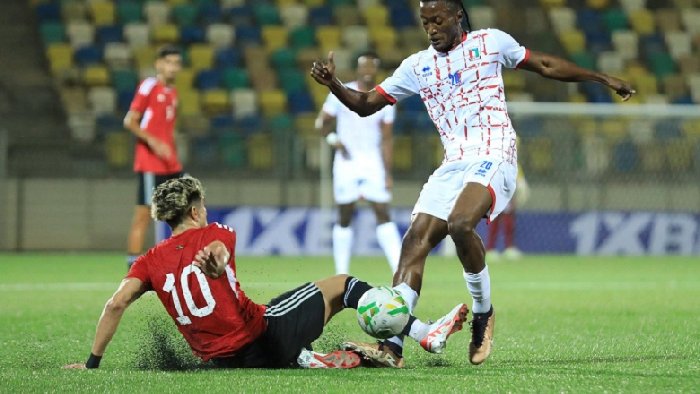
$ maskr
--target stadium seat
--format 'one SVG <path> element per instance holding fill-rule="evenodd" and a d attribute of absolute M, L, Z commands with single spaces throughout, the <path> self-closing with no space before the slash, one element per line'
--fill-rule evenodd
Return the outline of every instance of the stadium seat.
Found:
<path fill-rule="evenodd" d="M 259 104 L 263 115 L 267 118 L 287 112 L 287 98 L 283 91 L 278 90 L 260 91 L 259 98 Z"/>
<path fill-rule="evenodd" d="M 280 16 L 282 21 L 287 28 L 292 29 L 304 26 L 306 26 L 308 17 L 308 8 L 304 6 L 297 4 L 288 5 L 281 7 L 280 12 Z"/>
<path fill-rule="evenodd" d="M 87 110 L 87 98 L 85 90 L 82 86 L 76 87 L 72 87 L 61 87 L 59 91 L 61 102 L 68 116 L 73 113 L 79 112 L 83 112 Z"/>
<path fill-rule="evenodd" d="M 131 136 L 126 132 L 114 132 L 106 135 L 105 140 L 105 157 L 108 165 L 113 168 L 118 169 L 127 168 L 130 164 L 130 153 L 132 150 L 131 145 Z"/>
<path fill-rule="evenodd" d="M 649 59 L 650 66 L 657 78 L 662 79 L 670 75 L 674 74 L 676 70 L 676 66 L 674 61 L 670 54 L 663 52 L 665 53 L 659 53 L 655 55 Z"/>
<path fill-rule="evenodd" d="M 35 10 L 36 15 L 39 22 L 49 22 L 51 21 L 56 22 L 60 21 L 61 17 L 61 9 L 59 4 L 55 3 L 45 3 L 37 6 Z"/>
<path fill-rule="evenodd" d="M 392 26 L 396 29 L 398 29 L 416 26 L 417 22 L 416 16 L 412 7 L 408 7 L 404 4 L 400 4 L 389 8 L 389 17 Z M 474 17 L 470 12 L 470 16 L 479 21 L 478 17 Z"/>
<path fill-rule="evenodd" d="M 236 128 L 240 133 L 247 135 L 258 133 L 264 131 L 263 120 L 256 114 L 251 114 L 238 118 L 237 117 Z"/>
<path fill-rule="evenodd" d="M 596 61 L 594 56 L 590 52 L 582 51 L 584 52 L 575 53 L 569 56 L 572 61 L 579 66 L 589 69 L 595 69 L 596 65 Z"/>
<path fill-rule="evenodd" d="M 370 43 L 369 38 L 369 32 L 366 26 L 349 26 L 342 30 L 342 42 L 345 47 L 350 50 L 359 52 L 367 49 Z"/>
<path fill-rule="evenodd" d="M 471 23 L 478 23 L 479 26 L 483 27 L 487 27 L 496 26 L 496 16 L 494 8 L 490 6 L 477 6 L 473 7 L 470 7 L 468 11 Z M 411 25 L 406 25 L 406 27 L 414 27 L 417 23 L 414 15 L 413 24 Z"/>
<path fill-rule="evenodd" d="M 73 48 L 68 44 L 62 43 L 50 44 L 46 51 L 51 70 L 55 74 L 70 68 L 73 64 Z"/>
<path fill-rule="evenodd" d="M 548 8 L 561 8 L 566 4 L 566 0 L 539 0 L 539 2 L 543 7 Z"/>
<path fill-rule="evenodd" d="M 586 0 L 586 6 L 593 9 L 606 9 L 609 5 L 609 0 Z"/>
<path fill-rule="evenodd" d="M 215 89 L 203 92 L 201 98 L 201 103 L 203 111 L 210 115 L 216 114 L 225 113 L 230 111 L 230 105 L 228 99 L 228 94 L 225 90 L 221 89 Z"/>
<path fill-rule="evenodd" d="M 654 173 L 662 171 L 665 165 L 665 153 L 663 147 L 653 143 L 644 143 L 639 145 L 638 152 L 639 150 L 639 163 L 642 171 L 649 173 Z"/>
<path fill-rule="evenodd" d="M 223 15 L 222 11 L 220 7 L 217 3 L 200 3 L 199 14 L 200 22 L 206 25 L 209 24 L 218 24 L 222 21 Z"/>
<path fill-rule="evenodd" d="M 142 7 L 140 3 L 136 1 L 121 1 L 117 3 L 117 14 L 119 23 L 123 25 L 130 23 L 137 23 L 141 22 L 143 18 L 142 11 Z"/>
<path fill-rule="evenodd" d="M 303 48 L 315 47 L 315 28 L 311 26 L 302 26 L 296 28 L 290 32 L 289 37 L 289 43 L 292 48 L 296 50 Z"/>
<path fill-rule="evenodd" d="M 402 135 L 398 135 L 393 137 L 393 156 L 392 154 L 393 169 L 397 171 L 407 171 L 411 169 L 413 161 L 413 156 L 412 151 L 413 145 L 413 141 L 410 136 Z"/>
<path fill-rule="evenodd" d="M 218 146 L 220 147 L 222 159 L 228 168 L 237 169 L 245 167 L 247 162 L 246 138 L 241 134 L 234 132 L 229 132 L 219 137 Z"/>
<path fill-rule="evenodd" d="M 268 68 L 268 57 L 266 52 L 262 47 L 249 46 L 244 48 L 244 57 L 246 66 L 250 71 L 255 70 L 264 69 Z"/>
<path fill-rule="evenodd" d="M 315 105 L 313 99 L 309 93 L 305 90 L 298 90 L 288 94 L 288 102 L 289 112 L 294 115 L 301 113 L 310 112 L 315 110 Z"/>
<path fill-rule="evenodd" d="M 655 11 L 655 21 L 660 31 L 666 33 L 671 32 L 682 31 L 681 23 L 681 19 L 677 10 L 673 8 L 663 8 Z"/>
<path fill-rule="evenodd" d="M 61 15 L 64 22 L 69 23 L 76 21 L 85 21 L 87 14 L 87 8 L 85 3 L 76 1 L 65 1 L 61 3 Z"/>
<path fill-rule="evenodd" d="M 230 25 L 226 24 L 211 24 L 207 27 L 206 34 L 206 38 L 209 43 L 215 48 L 229 47 L 233 44 L 234 40 L 234 30 Z"/>
<path fill-rule="evenodd" d="M 644 8 L 646 0 L 619 0 L 620 4 L 622 7 L 628 14 L 634 11 L 639 10 Z"/>
<path fill-rule="evenodd" d="M 638 36 L 635 32 L 628 30 L 620 30 L 612 32 L 612 41 L 614 49 L 626 60 L 635 59 L 637 58 L 639 53 L 638 48 Z"/>
<path fill-rule="evenodd" d="M 256 115 L 258 111 L 257 108 L 257 99 L 256 92 L 251 89 L 239 89 L 241 88 L 232 90 L 230 97 L 233 107 L 233 113 L 236 118 L 242 118 L 247 116 Z"/>
<path fill-rule="evenodd" d="M 674 59 L 678 59 L 690 54 L 691 52 L 691 37 L 688 33 L 684 32 L 667 32 L 665 35 L 665 40 L 671 56 Z"/>
<path fill-rule="evenodd" d="M 192 116 L 200 114 L 200 94 L 196 91 L 189 90 L 187 91 L 178 91 L 178 115 L 187 116 Z"/>
<path fill-rule="evenodd" d="M 153 27 L 154 26 L 162 25 L 168 23 L 168 21 L 170 10 L 169 6 L 165 3 L 160 1 L 150 1 L 145 3 L 144 4 L 144 13 L 149 26 Z"/>
<path fill-rule="evenodd" d="M 64 42 L 66 37 L 64 25 L 60 22 L 50 21 L 41 24 L 40 29 L 40 33 L 43 42 L 45 46 L 54 43 Z"/>
<path fill-rule="evenodd" d="M 296 54 L 293 50 L 286 48 L 282 48 L 273 52 L 270 56 L 270 64 L 276 69 L 295 67 L 296 61 Z"/>
<path fill-rule="evenodd" d="M 98 0 L 94 1 L 88 2 L 90 8 L 90 12 L 95 25 L 97 26 L 112 25 L 115 23 L 115 7 L 113 2 L 105 0 Z"/>
<path fill-rule="evenodd" d="M 299 135 L 306 136 L 312 136 L 318 139 L 319 135 L 315 127 L 315 123 L 317 115 L 314 109 L 313 111 L 302 113 L 298 113 L 294 118 L 294 128 Z"/>
<path fill-rule="evenodd" d="M 150 30 L 147 24 L 140 23 L 129 23 L 123 27 L 123 33 L 125 40 L 129 45 L 133 49 L 143 47 L 149 45 L 150 41 Z"/>
<path fill-rule="evenodd" d="M 224 129 L 233 129 L 236 123 L 235 119 L 232 115 L 228 114 L 219 114 L 211 117 L 210 122 L 210 127 L 212 130 L 219 129 L 219 130 Z"/>
<path fill-rule="evenodd" d="M 273 52 L 278 49 L 283 48 L 287 46 L 288 38 L 288 32 L 287 28 L 283 26 L 278 26 L 268 25 L 262 27 L 262 37 L 265 48 L 269 53 Z"/>
<path fill-rule="evenodd" d="M 599 84 L 591 82 L 586 82 L 579 85 L 581 90 L 585 94 L 588 101 L 596 103 L 611 103 L 612 101 L 610 94 L 607 88 Z"/>
<path fill-rule="evenodd" d="M 309 24 L 315 26 L 324 26 L 333 25 L 333 12 L 331 7 L 325 6 L 317 6 L 319 7 L 314 7 L 309 10 L 308 21 Z"/>
<path fill-rule="evenodd" d="M 78 48 L 84 46 L 93 44 L 95 40 L 95 27 L 87 22 L 73 22 L 67 25 L 66 31 L 69 41 L 74 48 Z"/>
<path fill-rule="evenodd" d="M 576 30 L 568 30 L 570 31 L 565 31 L 560 34 L 560 38 L 562 45 L 569 54 L 582 52 L 586 46 L 585 38 L 584 34 L 580 31 Z"/>
<path fill-rule="evenodd" d="M 622 56 L 618 53 L 613 51 L 604 51 L 599 54 L 597 64 L 597 69 L 605 73 L 613 75 L 619 75 L 623 71 L 624 67 L 624 60 Z"/>
<path fill-rule="evenodd" d="M 97 41 L 102 44 L 121 42 L 123 41 L 122 29 L 122 25 L 106 25 L 102 26 L 99 26 L 96 31 Z"/>
<path fill-rule="evenodd" d="M 273 145 L 275 147 L 274 140 L 270 134 L 254 134 L 249 137 L 247 142 L 248 158 L 248 164 L 251 169 L 256 170 L 271 170 L 274 165 L 274 156 Z"/>
<path fill-rule="evenodd" d="M 112 42 L 105 45 L 104 58 L 105 62 L 109 67 L 114 68 L 122 68 L 130 66 L 132 58 L 132 52 L 129 46 L 122 42 Z"/>
<path fill-rule="evenodd" d="M 370 28 L 390 25 L 388 18 L 388 11 L 386 7 L 382 5 L 378 4 L 365 8 L 362 12 L 368 28 Z"/>
<path fill-rule="evenodd" d="M 193 70 L 197 71 L 205 69 L 209 69 L 213 67 L 214 55 L 214 49 L 208 44 L 194 44 L 190 46 L 189 51 L 190 66 Z"/>
<path fill-rule="evenodd" d="M 386 49 L 396 48 L 397 44 L 397 35 L 395 30 L 389 26 L 384 27 L 374 27 L 369 29 L 370 41 L 373 45 L 378 51 L 382 51 Z"/>
<path fill-rule="evenodd" d="M 634 31 L 641 35 L 652 34 L 655 32 L 655 21 L 652 12 L 646 9 L 638 9 L 629 13 L 629 21 Z"/>
<path fill-rule="evenodd" d="M 221 69 L 240 66 L 242 63 L 241 55 L 239 51 L 236 47 L 229 47 L 227 48 L 221 48 L 216 51 L 214 56 L 215 58 L 215 63 L 216 67 Z"/>
<path fill-rule="evenodd" d="M 88 46 L 83 46 L 77 49 L 74 54 L 75 60 L 79 65 L 84 66 L 90 65 L 97 64 L 101 63 L 103 55 L 101 50 L 99 46 L 91 45 L 86 45 Z"/>
<path fill-rule="evenodd" d="M 156 48 L 153 46 L 144 46 L 135 49 L 133 51 L 135 63 L 139 69 L 144 69 L 153 67 L 156 59 Z"/>
<path fill-rule="evenodd" d="M 82 142 L 92 142 L 96 136 L 96 132 L 95 117 L 93 113 L 89 111 L 84 112 L 79 112 L 69 113 L 68 118 L 68 126 L 70 130 L 72 140 Z"/>
<path fill-rule="evenodd" d="M 210 90 L 217 89 L 222 85 L 222 75 L 218 70 L 214 69 L 205 69 L 200 71 L 197 75 L 195 83 L 196 88 L 202 91 L 206 91 Z"/>
<path fill-rule="evenodd" d="M 358 8 L 354 5 L 345 5 L 333 7 L 333 15 L 334 19 L 339 27 L 343 28 L 348 26 L 357 25 L 361 24 L 363 21 Z"/>
<path fill-rule="evenodd" d="M 215 168 L 219 163 L 218 156 L 219 158 L 218 145 L 213 136 L 205 136 L 207 135 L 198 137 L 192 139 L 192 159 L 195 164 L 201 168 Z"/>
<path fill-rule="evenodd" d="M 317 7 L 325 4 L 327 0 L 302 0 L 300 1 L 304 3 L 303 4 L 310 8 Z"/>
<path fill-rule="evenodd" d="M 244 46 L 254 44 L 260 44 L 262 41 L 261 31 L 260 27 L 256 26 L 247 26 L 237 26 L 236 28 L 235 35 L 237 44 Z"/>
<path fill-rule="evenodd" d="M 336 26 L 321 26 L 316 29 L 316 39 L 322 52 L 328 53 L 326 52 L 340 48 L 341 30 Z"/>
<path fill-rule="evenodd" d="M 250 87 L 250 79 L 246 70 L 241 68 L 235 68 L 231 67 L 224 70 L 222 76 L 222 84 L 226 89 L 231 90 Z"/>
<path fill-rule="evenodd" d="M 620 30 L 624 30 L 628 29 L 628 22 L 626 14 L 620 9 L 616 8 L 612 8 L 605 11 L 603 18 L 605 22 L 606 27 L 608 31 L 613 32 Z"/>
<path fill-rule="evenodd" d="M 253 6 L 253 13 L 257 24 L 262 26 L 269 25 L 279 25 L 281 22 L 280 17 L 278 11 L 276 7 L 272 5 L 263 3 L 258 3 Z"/>
<path fill-rule="evenodd" d="M 576 30 L 576 13 L 573 8 L 563 7 L 557 7 L 549 9 L 549 19 L 551 24 L 555 31 L 559 34 L 572 30 Z"/>
<path fill-rule="evenodd" d="M 113 70 L 111 74 L 111 79 L 113 86 L 117 92 L 133 92 L 136 88 L 139 83 L 138 75 L 130 68 L 121 69 Z"/>
<path fill-rule="evenodd" d="M 684 9 L 681 14 L 683 25 L 688 33 L 695 35 L 700 34 L 700 7 L 696 7 L 694 8 Z"/>
<path fill-rule="evenodd" d="M 224 7 L 223 11 L 228 21 L 231 25 L 235 27 L 244 26 L 251 26 L 255 25 L 252 8 L 249 6 L 244 4 L 244 5 L 237 6 L 229 8 Z"/>
<path fill-rule="evenodd" d="M 177 25 L 182 26 L 190 26 L 196 24 L 198 19 L 199 14 L 199 10 L 197 6 L 193 4 L 185 3 L 184 4 L 178 5 L 172 8 L 171 12 L 171 16 L 173 20 Z"/>
<path fill-rule="evenodd" d="M 174 43 L 179 40 L 179 30 L 177 26 L 173 24 L 160 24 L 162 25 L 157 25 L 152 28 L 151 35 L 154 43 L 159 44 L 163 44 Z"/>
<path fill-rule="evenodd" d="M 100 86 L 98 87 L 94 87 L 90 89 L 87 96 L 88 102 L 94 114 L 114 114 L 116 107 L 116 95 L 112 87 Z"/>

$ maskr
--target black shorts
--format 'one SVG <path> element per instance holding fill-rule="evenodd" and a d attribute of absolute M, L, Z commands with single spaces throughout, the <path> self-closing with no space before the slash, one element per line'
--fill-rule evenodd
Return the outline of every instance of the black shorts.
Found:
<path fill-rule="evenodd" d="M 264 316 L 267 322 L 266 331 L 256 340 L 239 351 L 235 356 L 212 360 L 217 367 L 232 368 L 270 368 L 293 367 L 297 366 L 297 358 L 301 350 L 305 348 L 310 348 L 312 342 L 321 336 L 324 327 L 325 307 L 323 296 L 319 288 L 313 283 L 306 283 L 273 299 L 269 302 Z"/>
<path fill-rule="evenodd" d="M 169 174 L 157 175 L 151 172 L 139 172 L 137 175 L 139 180 L 138 182 L 137 205 L 150 205 L 154 189 L 161 184 L 168 180 L 182 177 L 184 173 L 180 172 Z"/>

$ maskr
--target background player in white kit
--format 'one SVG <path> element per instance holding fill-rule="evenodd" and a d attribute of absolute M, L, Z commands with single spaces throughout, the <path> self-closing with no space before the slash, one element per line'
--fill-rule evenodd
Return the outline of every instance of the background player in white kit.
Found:
<path fill-rule="evenodd" d="M 385 254 L 393 274 L 396 270 L 399 262 L 401 241 L 397 226 L 390 220 L 389 207 L 393 182 L 391 172 L 392 150 L 392 132 L 395 113 L 394 107 L 387 106 L 367 117 L 361 117 L 341 103 L 335 95 L 329 94 L 318 117 L 317 126 L 329 144 L 336 150 L 333 165 L 333 188 L 335 201 L 338 206 L 339 214 L 338 222 L 333 228 L 333 250 L 336 274 L 349 274 L 351 252 L 353 243 L 353 232 L 351 224 L 357 201 L 363 199 L 369 202 L 374 211 L 377 223 L 376 232 L 378 242 Z M 367 92 L 377 84 L 375 80 L 381 61 L 374 52 L 365 52 L 358 56 L 356 66 L 357 80 L 346 84 L 350 89 Z M 336 132 L 332 132 L 334 124 L 335 119 Z"/>
<path fill-rule="evenodd" d="M 547 78 L 568 82 L 594 81 L 609 87 L 625 100 L 635 93 L 629 83 L 602 73 L 584 69 L 566 60 L 545 53 L 527 50 L 506 33 L 493 29 L 471 31 L 467 13 L 460 0 L 422 0 L 420 4 L 420 18 L 430 41 L 430 47 L 406 58 L 393 75 L 369 92 L 360 92 L 347 88 L 334 75 L 335 68 L 331 52 L 326 62 L 314 62 L 310 75 L 319 83 L 325 85 L 346 105 L 361 115 L 366 116 L 411 95 L 419 94 L 438 131 L 445 150 L 445 158 L 442 164 L 428 179 L 415 206 L 411 225 L 403 240 L 399 269 L 394 277 L 394 285 L 410 306 L 415 307 L 421 286 L 426 257 L 431 249 L 449 234 L 452 238 L 464 270 L 463 275 L 473 300 L 472 340 L 469 346 L 470 363 L 479 364 L 485 361 L 491 352 L 495 321 L 490 292 L 490 279 L 484 256 L 484 246 L 475 228 L 482 217 L 492 220 L 506 207 L 514 192 L 517 173 L 516 137 L 507 113 L 501 68 L 519 68 L 535 72 Z M 399 367 L 403 365 L 401 338 L 394 337 L 380 344 L 347 343 L 346 346 L 374 360 L 378 365 Z"/>

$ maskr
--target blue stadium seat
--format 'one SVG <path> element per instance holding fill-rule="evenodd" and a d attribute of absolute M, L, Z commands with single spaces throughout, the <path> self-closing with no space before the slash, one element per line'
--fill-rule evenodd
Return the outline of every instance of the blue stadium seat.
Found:
<path fill-rule="evenodd" d="M 310 94 L 306 91 L 296 91 L 298 92 L 288 93 L 288 107 L 290 112 L 295 115 L 300 113 L 307 112 L 311 112 L 315 111 L 314 101 Z"/>
<path fill-rule="evenodd" d="M 241 56 L 240 51 L 236 48 L 232 47 L 230 48 L 223 48 L 216 51 L 215 56 L 215 63 L 217 67 L 221 69 L 233 67 L 239 67 L 241 64 Z"/>
<path fill-rule="evenodd" d="M 231 129 L 235 127 L 236 121 L 233 116 L 228 114 L 219 115 L 212 117 L 210 121 L 210 125 L 212 129 L 222 129 L 226 128 Z"/>
<path fill-rule="evenodd" d="M 616 171 L 624 173 L 629 173 L 634 171 L 638 168 L 639 154 L 637 148 L 630 140 L 622 140 L 613 149 L 613 165 Z"/>
<path fill-rule="evenodd" d="M 74 58 L 77 63 L 82 66 L 97 64 L 101 63 L 103 56 L 102 50 L 99 46 L 93 45 L 88 45 L 77 49 L 74 54 Z"/>
<path fill-rule="evenodd" d="M 232 25 L 237 27 L 242 26 L 249 26 L 253 25 L 253 11 L 249 6 L 245 5 L 245 6 L 234 7 L 230 8 L 224 10 L 224 14 L 226 15 L 227 19 Z"/>
<path fill-rule="evenodd" d="M 611 103 L 613 102 L 609 92 L 607 88 L 602 85 L 596 83 L 590 82 L 585 82 L 580 84 L 582 92 L 586 97 L 588 102 L 601 103 Z"/>
<path fill-rule="evenodd" d="M 122 25 L 108 25 L 97 27 L 96 34 L 98 42 L 104 44 L 114 42 L 123 42 Z"/>
<path fill-rule="evenodd" d="M 262 40 L 261 37 L 261 30 L 259 26 L 237 26 L 235 31 L 236 41 L 237 44 L 260 44 Z"/>
<path fill-rule="evenodd" d="M 332 8 L 327 6 L 319 6 L 319 7 L 310 8 L 308 18 L 309 24 L 317 26 L 328 25 L 333 25 L 333 15 Z"/>
<path fill-rule="evenodd" d="M 585 33 L 590 33 L 595 32 L 602 31 L 606 30 L 604 22 L 601 14 L 597 11 L 590 9 L 580 9 L 577 13 L 577 24 L 580 30 L 581 30 Z"/>
<path fill-rule="evenodd" d="M 257 116 L 250 115 L 243 118 L 237 119 L 236 128 L 243 134 L 247 135 L 257 133 L 263 131 L 263 122 L 261 118 Z"/>
<path fill-rule="evenodd" d="M 135 93 L 135 89 L 130 91 L 122 91 L 117 93 L 117 107 L 120 112 L 124 113 L 128 111 L 132 100 Z"/>
<path fill-rule="evenodd" d="M 218 158 L 219 155 L 217 142 L 214 136 L 203 136 L 194 138 L 192 142 L 192 158 L 194 163 L 204 168 L 209 168 L 216 167 L 219 161 Z"/>
<path fill-rule="evenodd" d="M 389 14 L 392 25 L 396 28 L 399 29 L 410 27 L 415 27 L 417 24 L 416 18 L 412 8 L 405 5 L 405 4 L 394 6 L 392 2 L 392 5 L 389 9 Z"/>
<path fill-rule="evenodd" d="M 48 3 L 41 4 L 36 7 L 36 15 L 40 23 L 51 21 L 61 21 L 61 10 L 59 2 L 52 2 Z"/>
<path fill-rule="evenodd" d="M 112 132 L 119 131 L 123 131 L 123 120 L 119 117 L 115 115 L 109 114 L 105 114 L 96 118 L 96 129 L 98 138 L 102 138 L 106 135 Z"/>
<path fill-rule="evenodd" d="M 654 138 L 663 141 L 671 139 L 681 138 L 683 134 L 681 122 L 674 120 L 670 120 L 666 119 L 668 120 L 663 120 L 656 123 L 654 131 Z"/>
<path fill-rule="evenodd" d="M 648 59 L 652 58 L 658 54 L 667 52 L 665 41 L 662 35 L 658 34 L 652 34 L 648 35 L 640 36 L 639 43 L 639 47 L 640 57 L 644 59 Z"/>
<path fill-rule="evenodd" d="M 180 39 L 183 44 L 201 43 L 205 41 L 205 32 L 203 28 L 199 26 L 183 26 L 180 30 Z"/>
<path fill-rule="evenodd" d="M 201 22 L 205 24 L 209 24 L 216 23 L 220 22 L 222 20 L 223 14 L 221 9 L 218 4 L 201 4 L 199 11 L 199 17 Z"/>
<path fill-rule="evenodd" d="M 210 90 L 219 88 L 221 84 L 221 74 L 218 70 L 212 69 L 200 71 L 196 78 L 195 86 L 201 90 Z"/>

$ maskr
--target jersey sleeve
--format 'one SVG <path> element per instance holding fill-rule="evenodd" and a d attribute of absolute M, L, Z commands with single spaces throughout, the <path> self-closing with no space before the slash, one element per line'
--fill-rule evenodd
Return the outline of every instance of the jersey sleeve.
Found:
<path fill-rule="evenodd" d="M 409 57 L 402 62 L 392 75 L 387 78 L 374 89 L 383 96 L 392 104 L 393 104 L 403 99 L 419 93 L 419 86 L 416 74 L 413 69 L 414 57 Z"/>
<path fill-rule="evenodd" d="M 498 56 L 499 62 L 508 68 L 516 68 L 518 67 L 529 58 L 529 50 L 520 44 L 510 35 L 500 30 L 494 29 L 489 29 L 489 33 L 495 42 L 497 46 L 499 54 Z"/>
<path fill-rule="evenodd" d="M 396 108 L 393 106 L 387 106 L 383 108 L 382 121 L 383 123 L 388 124 L 393 124 L 395 119 Z"/>
<path fill-rule="evenodd" d="M 139 112 L 143 114 L 148 106 L 148 100 L 151 92 L 156 84 L 156 80 L 153 78 L 147 78 L 140 84 L 138 89 L 132 101 L 130 106 L 130 110 Z"/>
<path fill-rule="evenodd" d="M 140 280 L 148 289 L 152 289 L 150 277 L 148 270 L 148 253 L 141 256 L 133 263 L 126 276 L 126 278 L 134 278 Z"/>
<path fill-rule="evenodd" d="M 339 111 L 339 108 L 341 104 L 337 97 L 331 93 L 327 97 L 322 107 L 322 111 L 331 116 L 336 117 Z"/>
<path fill-rule="evenodd" d="M 217 222 L 210 224 L 210 230 L 207 236 L 208 243 L 210 243 L 217 240 L 223 242 L 228 251 L 231 259 L 233 259 L 235 255 L 236 235 L 234 230 L 230 227 Z"/>

